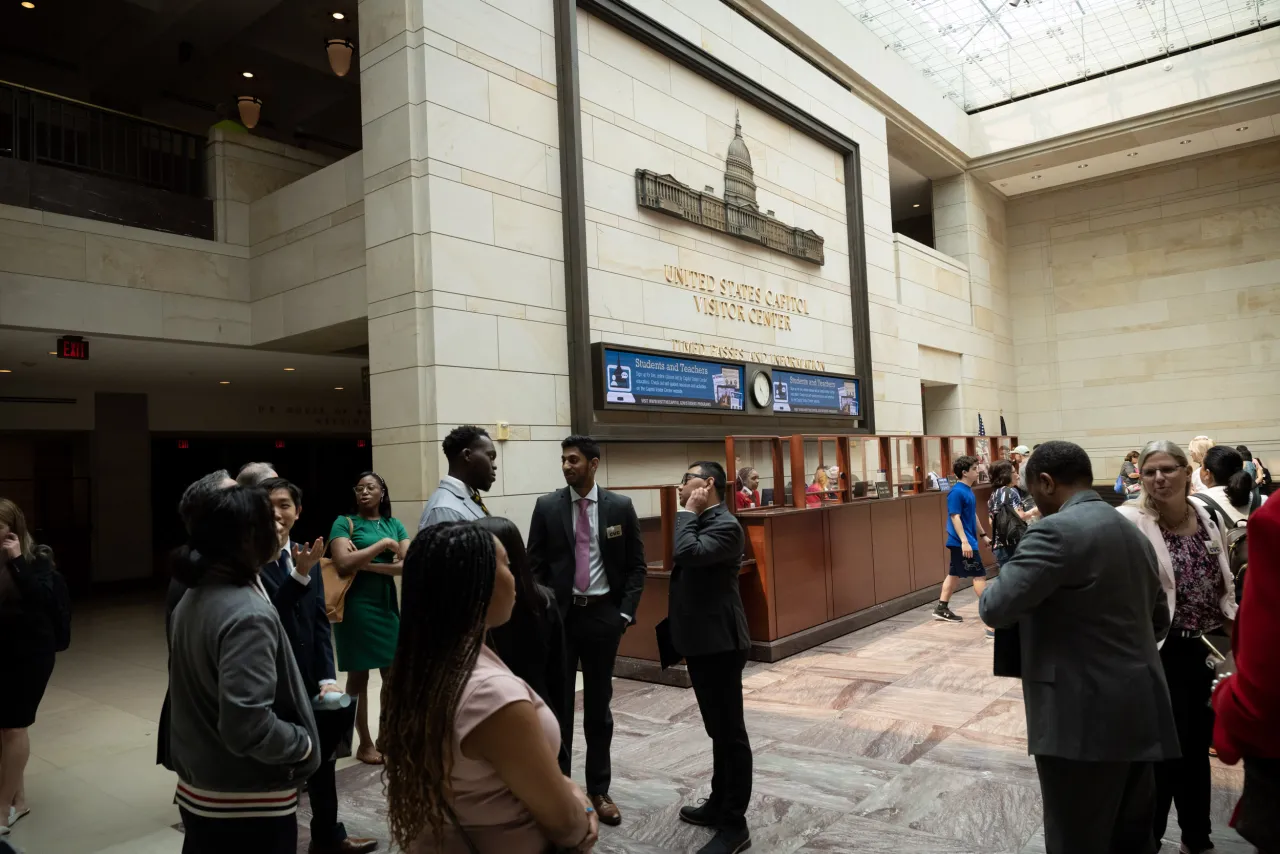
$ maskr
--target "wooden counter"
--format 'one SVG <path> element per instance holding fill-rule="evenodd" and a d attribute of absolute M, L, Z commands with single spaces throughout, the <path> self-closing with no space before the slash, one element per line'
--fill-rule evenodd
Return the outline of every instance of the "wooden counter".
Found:
<path fill-rule="evenodd" d="M 892 499 L 863 499 L 809 509 L 767 508 L 739 513 L 746 537 L 746 550 L 740 584 L 755 660 L 775 661 L 935 599 L 947 572 L 949 557 L 945 546 L 946 494 L 933 492 Z M 623 637 L 616 675 L 687 685 L 683 669 L 657 674 L 658 654 L 654 628 L 666 615 L 670 574 L 661 571 L 659 562 L 649 573 L 636 622 Z M 990 485 L 975 486 L 980 521 L 988 528 L 986 506 Z M 980 552 L 988 571 L 995 566 L 994 557 L 984 543 Z M 646 551 L 656 542 L 646 535 Z M 644 520 L 646 530 L 654 527 L 654 521 Z"/>

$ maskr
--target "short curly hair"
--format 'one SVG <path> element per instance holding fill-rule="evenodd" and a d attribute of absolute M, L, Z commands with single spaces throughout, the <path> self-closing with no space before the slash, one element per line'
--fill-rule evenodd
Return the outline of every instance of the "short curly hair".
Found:
<path fill-rule="evenodd" d="M 443 452 L 447 460 L 452 462 L 459 458 L 462 453 L 473 445 L 482 437 L 488 438 L 489 434 L 482 428 L 472 425 L 463 425 L 454 428 L 445 438 L 442 443 Z"/>

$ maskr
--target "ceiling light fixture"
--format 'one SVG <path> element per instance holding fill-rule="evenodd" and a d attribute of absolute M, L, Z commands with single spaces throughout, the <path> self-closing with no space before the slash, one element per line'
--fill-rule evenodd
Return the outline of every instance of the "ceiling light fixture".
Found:
<path fill-rule="evenodd" d="M 332 12 L 332 18 L 336 20 L 343 20 L 345 17 L 344 13 L 340 12 Z"/>
<path fill-rule="evenodd" d="M 352 57 L 354 49 L 354 43 L 348 39 L 342 38 L 332 38 L 325 41 L 326 50 L 331 68 L 337 77 L 345 77 L 350 70 Z"/>
<path fill-rule="evenodd" d="M 1042 177 L 1042 175 L 1038 174 L 1030 176 L 1032 181 L 1033 180 L 1040 180 Z"/>
<path fill-rule="evenodd" d="M 254 73 L 250 71 L 242 71 L 242 77 L 250 79 L 254 77 Z"/>
<path fill-rule="evenodd" d="M 344 390 L 344 387 L 334 387 L 334 390 L 340 391 Z"/>
<path fill-rule="evenodd" d="M 48 355 L 54 356 L 58 356 L 57 351 L 48 351 Z"/>
<path fill-rule="evenodd" d="M 918 203 L 912 205 L 913 208 L 919 208 L 921 205 Z"/>
<path fill-rule="evenodd" d="M 220 386 L 221 385 L 229 385 L 231 381 L 219 381 Z"/>
<path fill-rule="evenodd" d="M 13 372 L 9 369 L 0 369 L 0 373 L 4 373 L 6 374 L 11 373 Z"/>
<path fill-rule="evenodd" d="M 1134 157 L 1139 156 L 1139 152 L 1134 151 L 1136 152 L 1129 152 L 1126 156 L 1130 158 Z"/>
<path fill-rule="evenodd" d="M 1235 128 L 1238 133 L 1239 132 L 1245 131 L 1249 129 L 1249 125 L 1246 125 Z"/>
<path fill-rule="evenodd" d="M 1190 139 L 1184 139 L 1186 140 L 1181 140 L 1179 144 L 1182 145 L 1186 145 L 1191 143 L 1193 141 Z"/>
<path fill-rule="evenodd" d="M 1082 163 L 1084 164 L 1078 164 L 1077 168 L 1079 169 L 1083 169 L 1088 168 L 1088 164 L 1086 163 Z"/>
<path fill-rule="evenodd" d="M 296 370 L 295 368 L 291 367 L 286 367 L 282 369 L 287 372 L 292 372 Z"/>
<path fill-rule="evenodd" d="M 20 5 L 26 9 L 35 9 L 35 4 L 29 0 L 23 0 Z"/>
<path fill-rule="evenodd" d="M 261 99 L 247 95 L 237 97 L 237 105 L 242 124 L 249 129 L 256 127 L 260 118 L 262 103 Z"/>

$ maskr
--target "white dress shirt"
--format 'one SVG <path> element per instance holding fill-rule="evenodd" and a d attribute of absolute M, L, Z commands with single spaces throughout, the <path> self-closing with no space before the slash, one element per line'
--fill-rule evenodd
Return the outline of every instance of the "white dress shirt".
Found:
<path fill-rule="evenodd" d="M 598 485 L 594 485 L 586 496 L 579 497 L 575 492 L 571 493 L 574 499 L 571 513 L 576 556 L 576 544 L 580 513 L 580 502 L 588 502 L 588 516 L 590 525 L 589 576 L 591 580 L 586 591 L 580 590 L 575 586 L 574 591 L 575 595 L 584 595 L 595 596 L 607 594 L 610 590 L 599 543 Z"/>

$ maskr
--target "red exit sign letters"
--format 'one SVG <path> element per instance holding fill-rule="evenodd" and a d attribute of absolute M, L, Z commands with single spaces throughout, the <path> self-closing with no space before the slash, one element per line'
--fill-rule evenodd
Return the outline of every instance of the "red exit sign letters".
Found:
<path fill-rule="evenodd" d="M 88 361 L 89 357 L 89 342 L 81 337 L 77 336 L 64 336 L 57 339 L 57 354 L 58 358 Z"/>

